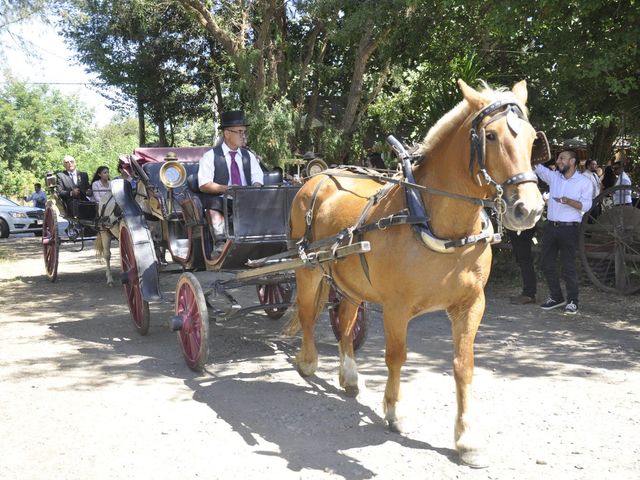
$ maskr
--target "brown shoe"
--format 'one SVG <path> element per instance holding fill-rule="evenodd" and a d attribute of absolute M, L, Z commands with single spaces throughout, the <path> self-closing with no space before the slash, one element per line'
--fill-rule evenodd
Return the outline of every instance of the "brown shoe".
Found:
<path fill-rule="evenodd" d="M 536 299 L 537 298 L 524 295 L 517 295 L 519 296 L 511 297 L 510 299 L 510 303 L 515 305 L 519 305 L 530 304 L 536 303 Z"/>

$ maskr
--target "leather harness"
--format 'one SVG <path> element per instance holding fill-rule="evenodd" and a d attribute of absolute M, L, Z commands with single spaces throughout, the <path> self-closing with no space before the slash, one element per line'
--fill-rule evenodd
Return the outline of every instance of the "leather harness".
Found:
<path fill-rule="evenodd" d="M 467 196 L 439 190 L 416 184 L 413 176 L 412 157 L 394 137 L 390 136 L 387 140 L 402 159 L 404 179 L 385 176 L 373 170 L 356 167 L 343 167 L 341 172 L 319 173 L 327 176 L 315 186 L 309 208 L 305 216 L 305 233 L 296 244 L 300 258 L 307 259 L 307 251 L 329 245 L 334 250 L 346 241 L 351 244 L 354 238 L 374 229 L 383 230 L 391 226 L 409 224 L 426 247 L 441 253 L 451 252 L 451 249 L 481 242 L 494 243 L 501 241 L 502 227 L 502 217 L 506 212 L 506 203 L 502 197 L 506 186 L 528 182 L 537 182 L 537 176 L 531 170 L 513 175 L 501 184 L 496 183 L 486 169 L 485 156 L 485 126 L 505 116 L 511 132 L 514 136 L 518 134 L 518 127 L 513 118 L 528 120 L 517 103 L 510 101 L 497 101 L 482 109 L 472 120 L 470 132 L 471 150 L 469 168 L 472 178 L 477 167 L 485 182 L 493 187 L 496 193 L 492 200 Z M 322 185 L 333 177 L 366 178 L 386 183 L 368 201 L 355 224 L 342 230 L 332 237 L 311 242 L 311 229 L 317 196 Z M 432 194 L 445 196 L 472 203 L 479 206 L 492 208 L 498 215 L 498 233 L 494 235 L 492 226 L 485 211 L 482 210 L 483 229 L 480 233 L 459 239 L 449 240 L 436 238 L 429 226 L 430 218 L 426 212 L 420 191 L 425 191 Z M 366 223 L 371 208 L 379 202 L 390 191 L 394 184 L 401 185 L 404 189 L 407 208 L 371 223 Z M 532 151 L 532 157 L 537 163 L 550 157 L 549 147 L 543 132 L 537 132 Z M 365 256 L 360 254 L 361 263 L 366 276 L 370 283 L 369 271 Z M 484 126 L 479 126 L 486 117 L 490 119 Z M 330 275 L 326 275 L 335 288 L 337 288 Z M 418 164 L 425 158 L 419 158 Z"/>

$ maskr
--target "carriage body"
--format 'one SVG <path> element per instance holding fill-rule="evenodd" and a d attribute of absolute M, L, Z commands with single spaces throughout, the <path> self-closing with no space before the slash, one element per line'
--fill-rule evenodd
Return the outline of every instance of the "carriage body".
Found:
<path fill-rule="evenodd" d="M 234 187 L 224 198 L 225 223 L 228 241 L 221 256 L 213 255 L 203 204 L 205 194 L 199 191 L 197 183 L 199 160 L 210 147 L 171 148 L 137 148 L 132 156 L 120 160 L 125 162 L 137 181 L 136 202 L 143 212 L 153 236 L 157 252 L 169 251 L 172 260 L 187 269 L 218 271 L 222 269 L 231 270 L 244 268 L 248 259 L 262 257 L 281 252 L 286 249 L 289 207 L 299 186 L 284 184 L 280 173 L 265 171 L 265 185 L 261 187 Z M 165 159 L 170 152 L 175 153 L 179 166 L 169 164 Z M 233 204 L 233 213 L 226 205 Z"/>
<path fill-rule="evenodd" d="M 135 200 L 130 208 L 141 212 L 144 221 L 140 228 L 149 232 L 157 265 L 163 265 L 165 251 L 169 252 L 172 261 L 186 270 L 177 282 L 175 300 L 175 315 L 169 324 L 176 331 L 187 364 L 194 370 L 202 369 L 208 358 L 208 319 L 212 316 L 219 320 L 239 317 L 253 310 L 263 310 L 270 319 L 281 318 L 292 301 L 295 285 L 294 269 L 300 264 L 297 249 L 289 246 L 289 216 L 291 205 L 301 185 L 284 183 L 281 171 L 269 171 L 263 164 L 264 186 L 232 187 L 223 198 L 226 242 L 221 252 L 216 252 L 203 206 L 206 194 L 199 191 L 197 177 L 199 160 L 210 147 L 190 147 L 186 148 L 139 148 L 131 155 L 120 157 L 122 169 L 130 173 L 136 184 Z M 136 274 L 122 274 L 127 280 L 126 293 L 133 322 L 140 334 L 146 334 L 149 327 L 149 302 L 158 299 L 158 292 L 145 292 L 145 284 L 156 284 L 157 280 L 135 281 L 142 268 L 136 262 L 137 257 L 143 255 L 137 243 L 126 240 L 121 246 L 121 257 L 125 259 L 122 270 Z M 230 293 L 234 288 L 254 286 L 257 292 L 258 304 L 241 307 Z M 363 325 L 358 332 L 357 341 L 363 342 L 365 330 Z M 129 220 L 126 214 L 123 219 L 126 229 Z M 231 273 L 223 277 L 212 272 Z M 339 300 L 334 297 L 332 305 Z M 365 322 L 363 309 L 361 319 Z"/>

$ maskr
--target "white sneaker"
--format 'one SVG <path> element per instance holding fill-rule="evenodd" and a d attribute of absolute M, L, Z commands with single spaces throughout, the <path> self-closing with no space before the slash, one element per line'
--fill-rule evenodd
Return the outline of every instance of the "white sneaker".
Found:
<path fill-rule="evenodd" d="M 565 314 L 574 315 L 578 312 L 578 306 L 572 301 L 571 301 L 565 306 L 564 311 Z"/>

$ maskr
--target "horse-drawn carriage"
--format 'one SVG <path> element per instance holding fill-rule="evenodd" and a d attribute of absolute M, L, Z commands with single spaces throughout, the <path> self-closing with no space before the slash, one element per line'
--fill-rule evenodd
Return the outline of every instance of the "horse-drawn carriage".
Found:
<path fill-rule="evenodd" d="M 176 314 L 171 320 L 171 328 L 176 331 L 187 364 L 194 369 L 200 369 L 207 362 L 209 347 L 209 317 L 231 319 L 253 310 L 263 310 L 270 319 L 281 318 L 292 301 L 295 286 L 292 270 L 302 263 L 295 249 L 291 250 L 287 243 L 289 207 L 300 186 L 284 183 L 280 171 L 264 171 L 264 186 L 232 187 L 223 199 L 226 235 L 226 241 L 220 252 L 216 250 L 203 205 L 203 194 L 199 191 L 197 178 L 198 162 L 207 149 L 203 147 L 183 148 L 139 148 L 131 155 L 120 157 L 121 166 L 136 180 L 136 194 L 113 193 L 122 210 L 120 244 L 122 276 L 132 320 L 139 333 L 146 334 L 150 323 L 149 302 L 161 300 L 158 284 L 159 266 L 164 262 L 165 252 L 169 252 L 172 261 L 186 270 L 177 283 L 175 301 Z M 259 305 L 241 307 L 230 293 L 236 287 L 255 286 Z M 352 248 L 333 252 L 315 252 L 315 261 L 325 261 L 357 252 Z M 354 341 L 359 347 L 365 335 L 365 306 L 360 309 L 360 320 L 354 334 Z M 222 279 L 215 275 L 194 272 L 232 272 L 231 278 Z M 332 325 L 338 331 L 338 314 L 330 308 Z M 330 307 L 339 303 L 339 295 L 334 293 Z M 153 240 L 140 243 L 134 239 L 136 235 Z"/>
<path fill-rule="evenodd" d="M 463 462 L 479 466 L 482 440 L 474 434 L 470 406 L 474 361 L 473 344 L 485 307 L 484 289 L 491 267 L 491 243 L 498 239 L 483 208 L 491 206 L 498 211 L 499 224 L 514 230 L 531 229 L 542 213 L 543 203 L 531 165 L 533 158 L 549 157 L 545 136 L 531 127 L 525 109 L 527 94 L 525 82 L 516 83 L 511 92 L 486 90 L 479 92 L 459 81 L 464 100 L 435 125 L 422 144 L 419 161 L 412 165 L 411 158 L 398 142 L 391 142 L 402 158 L 404 176 L 385 177 L 368 170 L 334 169 L 314 176 L 300 187 L 265 181 L 265 186 L 230 188 L 228 201 L 233 201 L 233 214 L 225 210 L 227 241 L 219 255 L 213 248 L 195 179 L 199 152 L 175 151 L 178 161 L 165 159 L 169 150 L 140 150 L 122 161 L 138 181 L 135 192 L 126 180 L 113 181 L 112 192 L 120 212 L 120 246 L 123 281 L 132 318 L 140 333 L 146 333 L 149 322 L 148 302 L 161 299 L 158 278 L 164 248 L 185 270 L 232 271 L 231 280 L 215 279 L 202 287 L 194 272 L 184 272 L 177 283 L 172 328 L 177 331 L 184 357 L 191 368 L 198 369 L 206 362 L 208 350 L 208 301 L 213 294 L 226 295 L 234 285 L 257 284 L 261 309 L 273 317 L 281 315 L 290 302 L 294 271 L 297 309 L 294 319 L 303 330 L 302 344 L 294 362 L 303 377 L 315 373 L 318 359 L 313 328 L 333 288 L 341 296 L 334 299 L 339 335 L 339 380 L 347 394 L 358 394 L 358 375 L 354 352 L 354 338 L 363 301 L 382 305 L 388 378 L 384 396 L 385 419 L 392 430 L 399 431 L 400 370 L 406 358 L 406 342 L 409 320 L 428 311 L 446 310 L 452 323 L 453 367 L 458 405 L 455 423 L 455 444 Z"/>
<path fill-rule="evenodd" d="M 106 233 L 111 229 L 115 229 L 117 219 L 105 212 L 105 204 L 101 204 L 88 200 L 75 200 L 67 203 L 58 195 L 56 174 L 49 172 L 45 179 L 50 199 L 47 203 L 45 208 L 42 233 L 42 241 L 45 269 L 47 276 L 52 283 L 58 280 L 59 252 L 62 244 L 80 244 L 78 251 L 84 250 L 85 242 L 96 240 L 101 231 Z M 68 223 L 62 235 L 58 226 L 58 215 L 62 216 Z M 104 252 L 107 263 L 110 256 L 108 245 Z M 111 282 L 110 268 L 107 267 L 107 281 Z"/>

